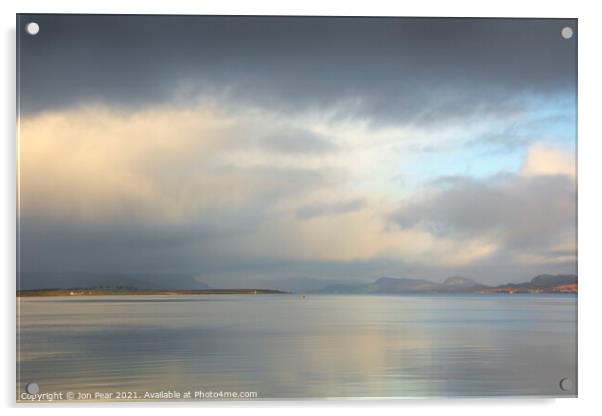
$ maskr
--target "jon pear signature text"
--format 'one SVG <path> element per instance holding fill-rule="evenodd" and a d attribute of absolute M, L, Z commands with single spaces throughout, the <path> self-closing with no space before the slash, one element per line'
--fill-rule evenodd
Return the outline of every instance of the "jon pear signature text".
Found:
<path fill-rule="evenodd" d="M 204 400 L 211 399 L 215 400 L 226 399 L 251 399 L 259 397 L 257 392 L 241 391 L 240 392 L 219 390 L 215 391 L 210 390 L 206 391 L 200 390 L 192 391 L 162 390 L 161 391 L 145 392 L 128 391 L 108 392 L 52 392 L 31 394 L 26 392 L 20 394 L 21 401 L 53 402 L 54 401 L 72 400 L 79 401 L 110 401 L 114 400 L 118 401 L 137 400 L 188 400 L 193 399 Z"/>

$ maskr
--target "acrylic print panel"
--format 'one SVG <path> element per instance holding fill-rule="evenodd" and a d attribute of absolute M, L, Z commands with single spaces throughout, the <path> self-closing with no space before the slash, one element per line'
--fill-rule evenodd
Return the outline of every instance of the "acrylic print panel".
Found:
<path fill-rule="evenodd" d="M 55 15 L 18 15 L 18 152 L 17 400 L 21 402 L 108 402 L 112 401 L 412 398 L 515 396 L 573 397 L 577 395 L 576 110 L 577 21 L 573 19 L 477 19 L 330 17 Z"/>

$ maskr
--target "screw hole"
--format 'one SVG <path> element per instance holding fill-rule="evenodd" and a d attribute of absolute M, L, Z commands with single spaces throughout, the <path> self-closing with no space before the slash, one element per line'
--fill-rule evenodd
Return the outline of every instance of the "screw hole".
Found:
<path fill-rule="evenodd" d="M 573 385 L 572 380 L 568 378 L 563 378 L 559 383 L 561 390 L 566 391 L 568 391 L 572 389 Z"/>
<path fill-rule="evenodd" d="M 33 395 L 38 393 L 39 391 L 39 387 L 37 383 L 30 383 L 26 385 L 26 392 Z"/>
<path fill-rule="evenodd" d="M 565 39 L 571 39 L 573 36 L 573 30 L 572 28 L 567 26 L 568 27 L 564 27 L 561 31 L 561 36 Z"/>
<path fill-rule="evenodd" d="M 38 34 L 40 29 L 39 25 L 35 22 L 31 22 L 27 24 L 25 29 L 27 33 L 33 36 Z"/>

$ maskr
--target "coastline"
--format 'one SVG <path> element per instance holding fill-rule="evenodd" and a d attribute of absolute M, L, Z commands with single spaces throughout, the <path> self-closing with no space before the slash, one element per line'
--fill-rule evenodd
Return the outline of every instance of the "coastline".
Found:
<path fill-rule="evenodd" d="M 239 295 L 243 294 L 247 295 L 284 294 L 288 294 L 288 292 L 268 289 L 214 289 L 192 290 L 134 290 L 126 289 L 122 290 L 108 289 L 46 289 L 42 290 L 24 290 L 16 292 L 17 297 L 48 297 L 71 296 L 104 296 L 125 295 L 129 296 L 136 295 L 158 295 L 171 296 L 194 295 L 228 295 L 235 294 Z"/>

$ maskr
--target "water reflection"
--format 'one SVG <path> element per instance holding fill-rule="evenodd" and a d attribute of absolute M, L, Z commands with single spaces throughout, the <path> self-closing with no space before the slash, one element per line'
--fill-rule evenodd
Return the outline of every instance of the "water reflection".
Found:
<path fill-rule="evenodd" d="M 290 295 L 206 295 L 193 297 L 165 297 L 19 298 L 20 336 L 18 387 L 32 381 L 38 382 L 42 391 L 193 390 L 257 391 L 260 398 L 348 397 L 409 397 L 468 395 L 575 395 L 557 388 L 562 377 L 576 378 L 576 297 L 556 295 L 415 297 L 359 296 L 310 296 L 305 299 Z"/>

